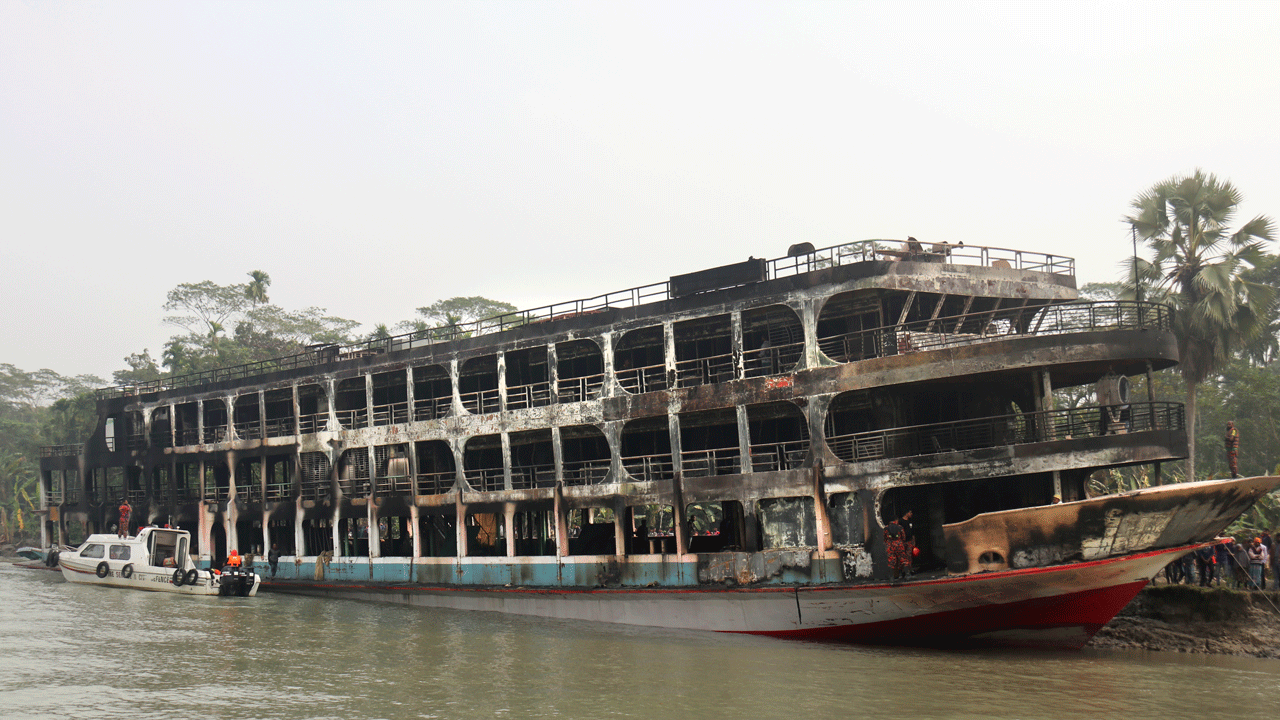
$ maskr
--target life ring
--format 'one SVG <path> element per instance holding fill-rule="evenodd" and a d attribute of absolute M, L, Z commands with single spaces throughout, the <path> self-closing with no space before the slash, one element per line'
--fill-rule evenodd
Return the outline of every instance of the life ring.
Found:
<path fill-rule="evenodd" d="M 99 578 L 105 578 L 110 572 L 110 568 L 107 561 L 104 560 L 97 565 L 96 572 L 96 576 Z"/>
<path fill-rule="evenodd" d="M 188 585 L 193 585 L 197 584 L 198 580 L 198 572 L 195 568 L 187 571 L 184 577 L 184 583 Z"/>
<path fill-rule="evenodd" d="M 125 565 L 121 570 L 121 578 L 128 579 L 132 577 L 134 569 L 132 563 Z"/>
<path fill-rule="evenodd" d="M 184 576 L 182 571 L 178 569 L 174 571 L 171 580 L 173 585 L 180 587 L 183 585 Z"/>

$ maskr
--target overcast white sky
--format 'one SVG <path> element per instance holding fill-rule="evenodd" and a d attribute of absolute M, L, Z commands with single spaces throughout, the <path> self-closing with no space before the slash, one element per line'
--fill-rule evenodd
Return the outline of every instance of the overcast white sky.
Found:
<path fill-rule="evenodd" d="M 0 363 L 108 378 L 127 354 L 148 348 L 155 357 L 175 328 L 161 324 L 166 291 L 182 281 L 243 282 L 251 269 L 270 273 L 272 301 L 291 310 L 313 305 L 366 324 L 395 324 L 438 298 L 477 294 L 530 307 L 663 280 L 668 276 L 755 257 L 778 257 L 795 241 L 821 246 L 869 238 L 917 238 L 1053 252 L 1077 257 L 1080 282 L 1115 279 L 1131 245 L 1121 219 L 1134 195 L 1161 179 L 1199 167 L 1230 179 L 1246 194 L 1242 220 L 1262 212 L 1280 218 L 1280 3 L 954 2 L 304 2 L 0 2 Z"/>

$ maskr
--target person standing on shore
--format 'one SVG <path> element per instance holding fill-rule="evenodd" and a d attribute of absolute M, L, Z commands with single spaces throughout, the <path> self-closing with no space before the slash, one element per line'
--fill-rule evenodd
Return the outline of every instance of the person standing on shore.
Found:
<path fill-rule="evenodd" d="M 1228 421 L 1226 433 L 1224 437 L 1224 444 L 1229 468 L 1232 478 L 1238 478 L 1238 460 L 1239 434 L 1232 421 Z"/>
<path fill-rule="evenodd" d="M 1248 550 L 1249 572 L 1250 582 L 1252 589 L 1265 589 L 1264 569 L 1269 562 L 1269 558 L 1266 548 L 1262 544 L 1260 537 L 1255 537 Z"/>

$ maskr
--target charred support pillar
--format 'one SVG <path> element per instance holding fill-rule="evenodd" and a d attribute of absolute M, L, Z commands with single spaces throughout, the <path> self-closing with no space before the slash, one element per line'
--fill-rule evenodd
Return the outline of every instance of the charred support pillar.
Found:
<path fill-rule="evenodd" d="M 368 557 L 373 558 L 380 557 L 381 530 L 380 527 L 376 499 L 371 491 L 370 495 L 367 500 L 366 507 L 369 540 L 368 545 Z"/>
<path fill-rule="evenodd" d="M 466 526 L 466 505 L 463 503 L 461 485 L 459 485 L 456 497 L 455 510 L 455 525 L 457 550 L 456 554 L 458 558 L 468 557 L 468 549 Z M 459 462 L 458 468 L 462 467 Z"/>
<path fill-rule="evenodd" d="M 513 558 L 516 554 L 515 531 L 515 525 L 514 521 L 516 504 L 507 502 L 504 506 L 504 524 L 506 544 L 506 555 Z"/>
<path fill-rule="evenodd" d="M 821 462 L 816 462 L 812 469 L 813 485 L 812 492 L 815 504 L 814 509 L 817 550 L 820 557 L 825 556 L 832 547 L 832 542 L 830 524 L 827 507 L 823 473 L 823 468 Z"/>
<path fill-rule="evenodd" d="M 342 554 L 342 547 L 339 523 L 341 503 L 339 476 L 339 452 L 330 447 L 328 453 L 330 457 L 330 496 L 333 500 L 332 514 L 330 518 L 332 546 L 332 556 L 336 557 Z M 332 422 L 336 424 L 336 416 L 331 400 L 329 414 Z M 332 381 L 330 383 L 332 390 Z"/>
<path fill-rule="evenodd" d="M 676 544 L 676 555 L 681 556 L 688 554 L 688 541 L 682 483 L 683 470 L 677 470 L 673 475 L 673 525 Z"/>
<path fill-rule="evenodd" d="M 412 555 L 415 559 L 421 557 L 421 535 L 419 523 L 419 509 L 416 502 L 409 507 L 409 527 L 412 534 Z"/>
<path fill-rule="evenodd" d="M 227 555 L 233 549 L 239 551 L 236 524 L 238 517 L 238 510 L 236 500 L 238 489 L 236 483 L 237 457 L 235 451 L 229 449 L 226 453 L 226 460 L 229 472 L 228 487 L 228 492 L 226 500 L 226 510 L 223 516 L 223 525 L 226 536 Z M 235 427 L 229 420 L 229 431 Z M 228 407 L 233 406 L 235 402 L 231 402 Z"/>
<path fill-rule="evenodd" d="M 745 405 L 738 404 L 736 408 L 736 416 L 738 433 L 740 458 L 739 465 L 739 472 L 745 474 L 753 472 L 753 466 L 750 447 L 750 431 L 747 409 Z"/>
<path fill-rule="evenodd" d="M 565 511 L 562 495 L 562 485 L 557 483 L 554 490 L 553 499 L 553 509 L 555 525 L 556 551 L 557 557 L 566 557 L 569 553 L 567 526 L 564 515 Z"/>

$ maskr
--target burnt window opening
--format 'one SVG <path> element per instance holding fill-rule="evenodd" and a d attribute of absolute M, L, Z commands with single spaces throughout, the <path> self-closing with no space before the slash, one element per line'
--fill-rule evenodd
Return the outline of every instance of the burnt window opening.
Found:
<path fill-rule="evenodd" d="M 330 499 L 332 490 L 331 477 L 331 465 L 327 454 L 322 452 L 304 452 L 299 455 L 301 499 L 315 501 Z"/>
<path fill-rule="evenodd" d="M 338 522 L 339 541 L 341 545 L 341 552 L 342 556 L 369 557 L 370 532 L 367 516 L 341 517 Z"/>
<path fill-rule="evenodd" d="M 677 323 L 674 326 L 676 387 L 689 387 L 727 382 L 737 378 L 736 364 L 733 356 L 731 315 L 722 315 Z"/>
<path fill-rule="evenodd" d="M 824 433 L 828 448 L 844 462 L 860 462 L 898 456 L 900 447 L 905 447 L 902 436 L 891 431 L 897 423 L 891 399 L 866 391 L 857 391 L 839 395 L 830 403 L 824 424 Z"/>
<path fill-rule="evenodd" d="M 803 325 L 793 310 L 786 306 L 778 305 L 746 311 L 742 315 L 743 347 L 743 368 L 745 377 L 756 377 L 782 374 L 793 371 L 804 357 L 804 334 Z"/>
<path fill-rule="evenodd" d="M 229 499 L 231 471 L 225 462 L 219 462 L 215 464 L 206 464 L 205 473 L 205 501 L 223 501 Z"/>
<path fill-rule="evenodd" d="M 736 501 L 722 501 L 718 502 L 702 502 L 689 504 L 684 511 L 689 528 L 689 553 L 696 553 L 740 552 L 746 550 L 746 516 L 742 504 Z"/>
<path fill-rule="evenodd" d="M 305 554 L 309 556 L 317 556 L 323 553 L 334 551 L 332 530 L 329 518 L 323 517 L 312 517 L 303 520 L 303 538 L 305 546 Z"/>
<path fill-rule="evenodd" d="M 292 455 L 275 455 L 266 457 L 266 501 L 283 501 L 291 499 L 294 495 L 291 470 L 295 461 Z"/>
<path fill-rule="evenodd" d="M 515 555 L 520 556 L 555 556 L 556 550 L 554 512 L 551 507 L 539 509 L 534 508 L 514 513 L 513 530 L 515 541 Z"/>
<path fill-rule="evenodd" d="M 367 496 L 372 492 L 369 454 L 367 446 L 345 450 L 339 460 L 339 488 L 344 496 L 354 497 Z"/>
<path fill-rule="evenodd" d="M 202 443 L 199 431 L 199 405 L 196 401 L 180 404 L 175 407 L 175 438 L 178 446 L 193 446 Z"/>
<path fill-rule="evenodd" d="M 174 489 L 174 502 L 179 503 L 191 503 L 200 501 L 199 469 L 197 463 L 178 463 Z"/>
<path fill-rule="evenodd" d="M 467 514 L 465 528 L 467 540 L 467 556 L 506 556 L 505 527 L 504 517 L 497 513 L 476 512 Z"/>
<path fill-rule="evenodd" d="M 263 555 L 261 519 L 255 519 L 251 520 L 242 518 L 235 523 L 235 529 L 237 537 L 237 546 L 241 555 L 247 554 Z"/>
<path fill-rule="evenodd" d="M 395 495 L 413 495 L 415 484 L 410 472 L 408 444 L 395 444 L 374 446 L 374 470 L 377 488 L 380 492 Z"/>
<path fill-rule="evenodd" d="M 141 412 L 127 412 L 124 417 L 127 427 L 127 442 L 126 447 L 130 450 L 142 450 L 146 448 L 147 435 L 144 417 Z"/>
<path fill-rule="evenodd" d="M 303 385 L 298 387 L 299 421 L 299 434 L 313 434 L 327 429 L 329 416 L 329 406 L 328 395 L 320 385 Z"/>
<path fill-rule="evenodd" d="M 452 382 L 446 369 L 438 365 L 413 368 L 414 388 L 414 420 L 420 422 L 434 420 L 448 416 L 451 412 L 453 395 Z"/>
<path fill-rule="evenodd" d="M 614 350 L 614 370 L 616 379 L 625 391 L 638 394 L 669 389 L 666 367 L 664 330 L 662 326 L 653 326 L 627 332 L 619 340 Z"/>
<path fill-rule="evenodd" d="M 392 371 L 373 375 L 373 426 L 404 424 L 409 423 L 408 384 L 404 371 Z"/>
<path fill-rule="evenodd" d="M 463 454 L 464 476 L 473 492 L 494 492 L 503 490 L 505 485 L 501 434 L 474 437 L 467 440 Z"/>
<path fill-rule="evenodd" d="M 506 410 L 516 410 L 551 405 L 551 387 L 546 346 L 539 346 L 534 348 L 510 351 L 505 354 L 506 392 Z"/>
<path fill-rule="evenodd" d="M 172 431 L 172 426 L 169 407 L 162 407 L 153 411 L 151 418 L 150 443 L 153 447 L 165 448 L 173 446 Z"/>
<path fill-rule="evenodd" d="M 809 496 L 760 499 L 756 504 L 760 530 L 760 540 L 763 549 L 802 548 L 816 548 L 817 541 L 814 501 Z"/>
<path fill-rule="evenodd" d="M 421 495 L 436 495 L 448 492 L 454 487 L 456 479 L 456 466 L 452 449 L 446 442 L 439 440 L 416 442 L 415 447 L 417 463 L 417 493 Z"/>
<path fill-rule="evenodd" d="M 607 439 L 601 431 L 593 425 L 563 427 L 560 431 L 562 458 L 562 476 L 565 485 L 597 485 L 606 482 L 611 465 L 611 454 Z"/>
<path fill-rule="evenodd" d="M 552 437 L 550 429 L 511 433 L 509 437 L 510 446 L 512 489 L 526 489 L 544 487 L 554 487 L 556 475 Z"/>
<path fill-rule="evenodd" d="M 741 472 L 741 455 L 736 410 L 728 409 L 679 415 L 681 444 L 681 469 L 686 477 L 693 477 L 737 474 Z"/>
<path fill-rule="evenodd" d="M 604 376 L 604 359 L 600 347 L 594 340 L 583 339 L 558 343 L 556 350 L 557 402 L 562 403 L 581 402 L 599 397 L 603 386 Z"/>
<path fill-rule="evenodd" d="M 246 440 L 260 439 L 264 436 L 259 403 L 259 393 L 254 392 L 237 396 L 234 405 L 234 424 L 236 435 L 239 439 Z"/>
<path fill-rule="evenodd" d="M 208 399 L 203 402 L 203 425 L 204 433 L 203 442 L 207 444 L 220 443 L 228 438 L 228 413 L 227 406 L 222 398 L 215 399 Z"/>
<path fill-rule="evenodd" d="M 364 376 L 351 377 L 337 383 L 335 395 L 335 412 L 339 425 L 345 429 L 355 429 L 368 427 L 370 422 L 365 381 Z"/>
<path fill-rule="evenodd" d="M 456 518 L 454 514 L 433 514 L 425 512 L 420 512 L 418 529 L 420 540 L 420 552 L 422 557 L 457 557 L 457 541 Z"/>
<path fill-rule="evenodd" d="M 635 555 L 662 554 L 671 554 L 676 552 L 674 525 L 674 507 L 669 505 L 651 504 L 630 507 L 631 521 L 631 536 L 628 547 L 628 553 Z"/>
<path fill-rule="evenodd" d="M 124 468 L 126 486 L 125 490 L 126 496 L 132 505 L 141 506 L 146 504 L 148 492 L 143 476 L 143 471 L 140 466 L 132 465 Z M 134 522 L 138 522 L 136 515 Z"/>
<path fill-rule="evenodd" d="M 807 421 L 801 409 L 791 402 L 774 402 L 747 406 L 750 454 L 753 472 L 764 472 L 802 468 L 810 451 L 810 441 Z"/>
<path fill-rule="evenodd" d="M 474 415 L 496 413 L 500 408 L 498 386 L 497 355 L 488 355 L 467 360 L 460 368 L 458 383 L 462 406 L 465 411 Z"/>
<path fill-rule="evenodd" d="M 620 440 L 620 453 L 623 466 L 629 475 L 639 481 L 650 481 L 669 480 L 674 477 L 674 470 L 667 416 L 660 416 L 629 421 L 624 425 Z"/>
<path fill-rule="evenodd" d="M 270 543 L 275 546 L 280 556 L 296 556 L 295 533 L 295 521 L 292 508 L 275 513 L 268 520 L 267 530 L 269 535 Z"/>
<path fill-rule="evenodd" d="M 832 494 L 828 499 L 827 511 L 832 535 L 832 543 L 837 546 L 845 547 L 864 544 L 866 542 L 864 506 L 859 494 L 853 492 Z"/>
<path fill-rule="evenodd" d="M 238 461 L 236 465 L 236 494 L 249 503 L 261 503 L 263 499 L 263 490 L 262 486 L 263 472 L 262 463 L 259 458 L 246 458 Z"/>
<path fill-rule="evenodd" d="M 411 518 L 406 515 L 393 514 L 386 516 L 380 517 L 378 521 L 379 538 L 379 557 L 413 557 L 413 531 Z"/>
<path fill-rule="evenodd" d="M 873 295 L 849 292 L 835 295 L 825 303 L 818 317 L 816 328 L 816 333 L 819 349 L 831 360 L 844 363 L 892 354 L 889 350 L 893 343 L 891 330 L 881 329 L 886 325 L 879 298 Z"/>
<path fill-rule="evenodd" d="M 281 388 L 266 391 L 264 395 L 265 411 L 265 431 L 266 437 L 284 437 L 291 436 L 295 433 L 293 394 L 291 388 Z"/>
<path fill-rule="evenodd" d="M 589 507 L 571 510 L 567 515 L 566 522 L 569 536 L 568 547 L 568 555 L 613 555 L 617 553 L 615 515 L 613 508 L 603 507 Z"/>

